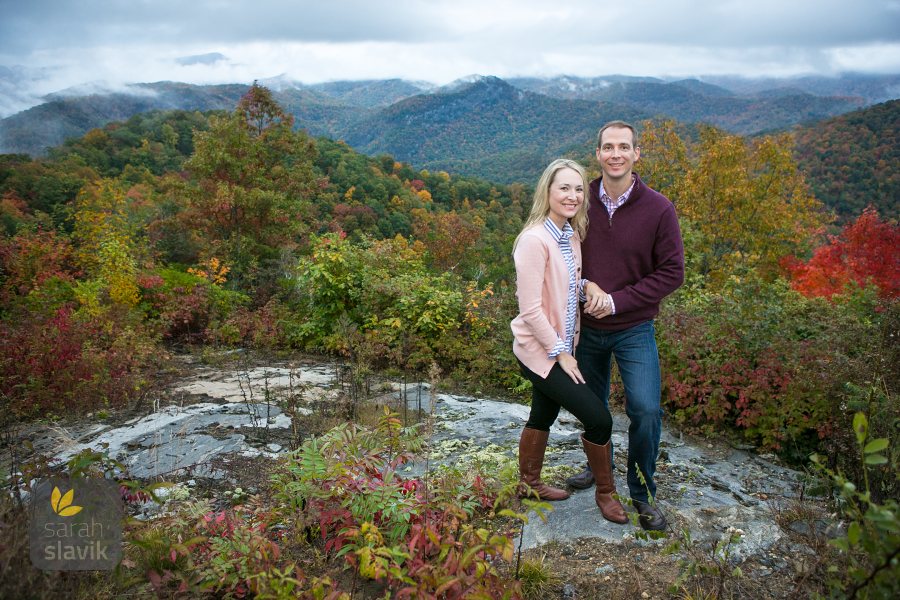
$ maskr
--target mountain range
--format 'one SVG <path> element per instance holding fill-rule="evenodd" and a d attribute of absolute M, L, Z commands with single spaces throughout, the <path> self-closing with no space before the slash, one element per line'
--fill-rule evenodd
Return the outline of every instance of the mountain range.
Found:
<path fill-rule="evenodd" d="M 687 124 L 706 122 L 735 133 L 750 134 L 788 129 L 796 124 L 815 122 L 900 96 L 900 75 L 877 76 L 848 74 L 837 78 L 812 77 L 788 79 L 749 80 L 725 77 L 675 80 L 618 76 L 599 77 L 511 78 L 472 76 L 441 87 L 427 83 L 401 80 L 340 81 L 308 85 L 282 78 L 259 81 L 271 89 L 277 101 L 312 135 L 341 139 L 366 154 L 388 154 L 417 167 L 477 175 L 503 183 L 530 180 L 548 159 L 572 151 L 587 151 L 598 124 L 616 118 L 634 121 L 663 115 Z M 0 120 L 0 152 L 42 155 L 47 149 L 104 124 L 151 110 L 232 110 L 248 86 L 243 84 L 202 86 L 171 82 L 135 84 L 119 90 L 75 89 L 45 97 L 46 102 Z"/>

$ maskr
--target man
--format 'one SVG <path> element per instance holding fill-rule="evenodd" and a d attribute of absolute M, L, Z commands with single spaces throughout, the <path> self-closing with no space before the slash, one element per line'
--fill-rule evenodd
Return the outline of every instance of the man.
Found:
<path fill-rule="evenodd" d="M 611 121 L 599 129 L 596 155 L 603 175 L 589 185 L 589 228 L 582 245 L 585 278 L 599 286 L 599 291 L 592 285 L 584 309 L 580 342 L 577 348 L 577 362 L 589 386 L 607 405 L 609 400 L 611 359 L 615 358 L 624 385 L 629 426 L 627 480 L 630 494 L 643 529 L 662 530 L 666 527 L 665 517 L 654 501 L 656 490 L 654 476 L 661 432 L 661 378 L 653 321 L 658 312 L 660 301 L 684 282 L 684 256 L 682 238 L 673 204 L 663 195 L 648 187 L 632 169 L 641 156 L 634 127 L 622 121 Z M 590 486 L 594 479 L 589 469 L 567 481 L 571 486 L 582 489 Z"/>

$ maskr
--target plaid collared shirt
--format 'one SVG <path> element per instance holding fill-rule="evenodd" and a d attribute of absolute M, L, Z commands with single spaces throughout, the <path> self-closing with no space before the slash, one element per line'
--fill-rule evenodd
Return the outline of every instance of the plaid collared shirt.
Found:
<path fill-rule="evenodd" d="M 631 185 L 622 196 L 615 200 L 608 195 L 601 178 L 599 192 L 600 199 L 606 207 L 611 218 L 616 210 L 622 206 L 628 199 L 634 187 L 635 183 L 634 175 L 632 175 L 632 181 Z"/>

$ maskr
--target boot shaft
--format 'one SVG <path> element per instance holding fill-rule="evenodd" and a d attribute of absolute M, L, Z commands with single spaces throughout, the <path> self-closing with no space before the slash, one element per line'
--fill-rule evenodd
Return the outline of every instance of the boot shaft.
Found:
<path fill-rule="evenodd" d="M 589 441 L 582 436 L 583 447 L 596 482 L 595 495 L 595 500 L 604 518 L 615 523 L 624 524 L 629 521 L 623 505 L 614 497 L 616 489 L 612 466 L 611 446 L 609 441 L 604 445 L 598 445 Z"/>
<path fill-rule="evenodd" d="M 528 428 L 524 428 L 521 435 L 519 445 L 519 459 L 520 481 L 534 490 L 542 500 L 558 501 L 566 499 L 570 495 L 568 491 L 552 487 L 543 483 L 541 479 L 541 474 L 547 442 L 549 438 L 549 432 Z M 527 490 L 520 490 L 520 496 L 527 496 Z"/>

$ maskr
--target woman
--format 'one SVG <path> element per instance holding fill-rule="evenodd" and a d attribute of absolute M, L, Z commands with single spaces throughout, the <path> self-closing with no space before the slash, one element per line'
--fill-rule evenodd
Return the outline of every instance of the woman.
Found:
<path fill-rule="evenodd" d="M 543 500 L 563 500 L 569 496 L 569 492 L 543 484 L 540 477 L 550 427 L 556 419 L 561 406 L 576 416 L 584 426 L 583 446 L 596 479 L 595 499 L 605 519 L 618 523 L 628 523 L 624 508 L 614 496 L 616 490 L 611 468 L 610 440 L 612 423 L 610 412 L 585 383 L 574 356 L 579 330 L 578 300 L 585 297 L 585 286 L 597 286 L 581 278 L 581 241 L 587 227 L 586 183 L 583 168 L 573 161 L 558 158 L 546 168 L 537 185 L 530 214 L 522 231 L 515 241 L 513 253 L 517 275 L 518 316 L 510 323 L 514 337 L 513 350 L 523 373 L 532 383 L 532 402 L 530 414 L 519 442 L 519 469 L 523 490 L 535 493 Z M 605 294 L 597 292 L 595 302 L 610 302 Z"/>

